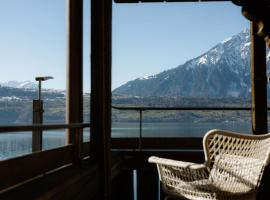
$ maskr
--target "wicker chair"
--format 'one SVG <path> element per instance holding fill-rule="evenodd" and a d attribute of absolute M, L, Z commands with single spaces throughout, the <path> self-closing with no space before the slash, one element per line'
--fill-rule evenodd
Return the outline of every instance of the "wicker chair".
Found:
<path fill-rule="evenodd" d="M 203 144 L 205 155 L 205 164 L 195 164 L 193 163 L 155 157 L 153 156 L 149 158 L 149 163 L 156 163 L 158 168 L 159 176 L 165 195 L 172 197 L 176 197 L 179 199 L 202 200 L 207 200 L 211 199 L 218 200 L 228 200 L 241 199 L 243 200 L 256 199 L 256 193 L 260 184 L 264 170 L 269 161 L 270 141 L 270 134 L 262 135 L 246 135 L 220 130 L 210 130 L 204 137 Z"/>

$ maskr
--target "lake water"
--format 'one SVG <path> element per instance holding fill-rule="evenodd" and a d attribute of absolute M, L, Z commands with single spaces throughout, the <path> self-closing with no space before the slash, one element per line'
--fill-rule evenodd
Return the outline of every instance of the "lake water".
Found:
<path fill-rule="evenodd" d="M 173 122 L 170 123 L 166 122 L 158 122 L 154 123 L 142 123 L 142 136 L 145 137 L 202 137 L 205 133 L 211 129 L 220 129 L 233 131 L 247 133 L 251 133 L 251 122 L 241 123 L 228 122 L 220 123 L 215 122 L 211 123 L 197 123 L 187 122 L 183 123 Z M 139 137 L 140 132 L 139 127 L 139 123 L 125 123 L 122 122 L 118 123 L 112 123 L 112 137 Z"/>
<path fill-rule="evenodd" d="M 218 122 L 210 123 L 184 123 L 170 122 L 172 123 L 165 122 L 157 123 L 143 123 L 142 128 L 142 136 L 145 137 L 202 137 L 208 130 L 213 129 L 221 129 L 234 131 L 239 132 L 247 133 L 251 133 L 251 122 L 241 123 L 235 123 L 231 122 L 217 123 Z M 32 139 L 32 132 L 22 132 L 20 133 L 10 133 L 0 134 L 0 158 L 1 160 L 17 156 L 31 153 Z M 112 137 L 139 137 L 139 123 L 126 123 L 121 122 L 117 123 L 112 123 Z M 59 130 L 55 131 L 43 131 L 43 149 L 50 149 L 62 146 L 64 146 L 66 139 L 65 134 L 65 130 Z M 84 141 L 89 141 L 90 136 L 89 129 L 84 129 Z"/>

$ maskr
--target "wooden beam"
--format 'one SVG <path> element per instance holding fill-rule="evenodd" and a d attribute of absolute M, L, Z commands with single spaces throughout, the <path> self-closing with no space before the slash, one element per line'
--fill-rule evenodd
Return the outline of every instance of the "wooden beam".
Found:
<path fill-rule="evenodd" d="M 99 199 L 103 199 L 107 200 L 111 199 L 111 149 L 110 145 L 111 129 L 111 48 L 112 4 L 112 0 L 92 0 L 91 3 L 91 148 L 92 158 L 96 160 L 99 165 L 99 171 L 101 183 L 100 188 L 100 195 Z"/>
<path fill-rule="evenodd" d="M 72 123 L 70 124 L 41 124 L 23 125 L 6 125 L 0 126 L 0 134 L 3 133 L 10 132 L 8 133 L 15 132 L 16 134 L 19 132 L 31 131 L 38 130 L 53 130 L 64 129 L 71 128 L 69 129 L 82 128 L 80 129 L 90 127 L 90 123 Z"/>
<path fill-rule="evenodd" d="M 139 2 L 144 3 L 159 3 L 168 2 L 166 3 L 175 2 L 213 2 L 228 1 L 232 1 L 230 0 L 113 0 L 117 3 L 141 3 Z"/>
<path fill-rule="evenodd" d="M 68 37 L 68 42 L 67 80 L 67 87 L 66 110 L 66 123 L 81 123 L 83 120 L 83 99 L 82 95 L 83 81 L 83 74 L 82 76 L 83 68 L 83 6 L 83 0 L 68 0 Z M 74 158 L 77 162 L 81 153 L 81 145 L 83 140 L 82 133 L 82 129 L 68 129 L 67 132 L 67 144 L 74 144 L 75 155 Z"/>
<path fill-rule="evenodd" d="M 199 2 L 199 0 L 113 0 L 117 3 L 141 3 L 139 2 L 144 3 L 156 3 L 171 2 Z"/>
<path fill-rule="evenodd" d="M 257 35 L 258 29 L 255 23 L 251 22 L 251 76 L 252 98 L 252 128 L 253 134 L 265 134 L 268 132 L 267 127 L 267 86 L 266 65 L 266 47 L 265 43 L 263 39 Z"/>
<path fill-rule="evenodd" d="M 165 137 L 161 138 L 142 138 L 140 142 L 138 138 L 112 138 L 111 141 L 111 148 L 114 149 L 127 149 L 134 150 L 139 149 L 140 144 L 143 150 L 144 149 L 160 149 L 158 150 L 167 149 L 181 150 L 185 149 L 187 150 L 190 149 L 196 149 L 198 150 L 203 149 L 202 140 L 202 138 L 193 138 L 195 137 L 189 138 L 167 138 L 169 137 L 164 138 Z"/>
<path fill-rule="evenodd" d="M 154 166 L 154 165 L 148 163 L 148 158 L 151 156 L 155 156 L 167 158 L 172 159 L 181 160 L 190 162 L 203 163 L 205 160 L 204 155 L 204 151 L 202 150 L 145 150 L 137 151 L 117 150 L 113 150 L 113 155 L 118 156 L 123 160 L 125 161 L 126 168 L 129 169 L 139 169 L 144 170 Z"/>

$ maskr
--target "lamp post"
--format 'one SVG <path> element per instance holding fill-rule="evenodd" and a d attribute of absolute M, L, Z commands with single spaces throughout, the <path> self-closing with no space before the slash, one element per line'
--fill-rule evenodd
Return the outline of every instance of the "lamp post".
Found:
<path fill-rule="evenodd" d="M 53 77 L 51 76 L 46 76 L 44 77 L 36 77 L 35 80 L 38 81 L 38 100 L 41 100 L 41 85 L 42 81 L 47 81 L 45 80 L 53 79 Z"/>
<path fill-rule="evenodd" d="M 49 76 L 46 76 L 42 77 L 36 77 L 35 80 L 38 81 L 38 99 L 34 99 L 33 102 L 33 124 L 42 124 L 43 122 L 43 111 L 44 113 L 43 106 L 43 101 L 41 95 L 41 89 L 42 81 L 47 81 L 45 80 L 53 79 L 53 77 Z M 42 149 L 42 130 L 35 130 L 33 131 L 32 132 L 32 152 L 39 151 L 43 150 Z"/>

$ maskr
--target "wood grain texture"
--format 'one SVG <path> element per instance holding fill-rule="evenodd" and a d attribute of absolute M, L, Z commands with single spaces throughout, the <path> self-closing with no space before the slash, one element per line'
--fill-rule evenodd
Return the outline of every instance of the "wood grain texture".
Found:
<path fill-rule="evenodd" d="M 2 180 L 0 183 L 0 190 L 2 190 L 20 183 L 28 180 L 37 176 L 43 175 L 45 173 L 68 164 L 72 163 L 72 157 L 74 150 L 72 145 L 68 145 L 68 146 L 36 153 L 6 160 L 0 162 L 0 180 Z"/>

